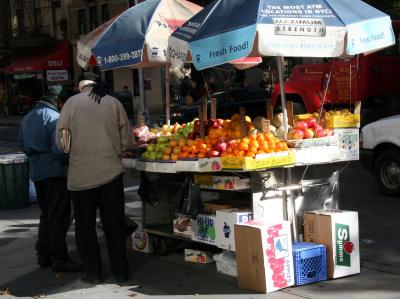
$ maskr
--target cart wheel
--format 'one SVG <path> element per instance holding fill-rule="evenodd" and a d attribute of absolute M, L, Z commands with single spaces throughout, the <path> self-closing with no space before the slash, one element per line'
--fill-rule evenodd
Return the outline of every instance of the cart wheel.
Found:
<path fill-rule="evenodd" d="M 158 237 L 154 237 L 153 241 L 154 249 L 155 254 L 161 256 L 166 254 L 167 252 L 167 246 L 165 238 L 157 236 Z"/>

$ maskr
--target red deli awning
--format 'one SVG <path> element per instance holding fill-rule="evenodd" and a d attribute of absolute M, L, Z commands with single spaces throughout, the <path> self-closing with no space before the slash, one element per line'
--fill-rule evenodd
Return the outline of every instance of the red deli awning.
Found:
<path fill-rule="evenodd" d="M 12 63 L 4 68 L 5 73 L 9 74 L 16 73 L 34 72 L 46 70 L 67 69 L 69 68 L 69 45 L 67 41 L 63 41 L 54 49 L 46 52 L 34 55 L 31 55 L 17 59 Z"/>

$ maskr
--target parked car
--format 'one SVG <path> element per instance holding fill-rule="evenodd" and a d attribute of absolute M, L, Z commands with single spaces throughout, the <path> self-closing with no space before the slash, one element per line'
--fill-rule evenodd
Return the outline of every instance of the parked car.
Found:
<path fill-rule="evenodd" d="M 364 166 L 369 170 L 373 172 L 376 182 L 380 190 L 385 194 L 389 196 L 400 196 L 400 115 L 396 115 L 373 122 L 363 127 L 361 132 L 360 159 Z"/>

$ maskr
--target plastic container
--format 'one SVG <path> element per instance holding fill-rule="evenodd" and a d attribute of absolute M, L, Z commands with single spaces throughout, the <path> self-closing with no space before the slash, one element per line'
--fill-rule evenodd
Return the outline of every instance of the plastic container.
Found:
<path fill-rule="evenodd" d="M 216 262 L 217 271 L 224 274 L 234 277 L 237 277 L 237 271 L 236 254 L 233 252 L 224 250 L 221 254 L 217 254 L 213 256 L 213 258 Z"/>
<path fill-rule="evenodd" d="M 29 174 L 28 157 L 23 154 L 10 154 L 6 155 L 0 155 L 0 209 L 14 209 L 23 208 L 27 206 L 29 202 Z"/>
<path fill-rule="evenodd" d="M 303 242 L 298 243 L 294 243 L 292 250 L 294 263 L 295 275 L 295 284 L 299 286 L 300 285 L 309 284 L 315 282 L 322 281 L 327 279 L 327 266 L 326 249 L 325 245 Z"/>

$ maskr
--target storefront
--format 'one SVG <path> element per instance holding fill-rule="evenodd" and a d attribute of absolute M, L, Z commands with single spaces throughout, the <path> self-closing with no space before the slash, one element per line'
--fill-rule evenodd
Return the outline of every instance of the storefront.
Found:
<path fill-rule="evenodd" d="M 7 107 L 10 115 L 15 115 L 24 114 L 33 108 L 35 102 L 41 98 L 47 91 L 48 87 L 56 85 L 61 90 L 63 86 L 71 85 L 71 79 L 69 55 L 69 43 L 63 40 L 56 48 L 43 51 L 39 53 L 19 58 L 9 65 L 5 67 L 6 78 L 6 82 L 8 90 Z"/>

